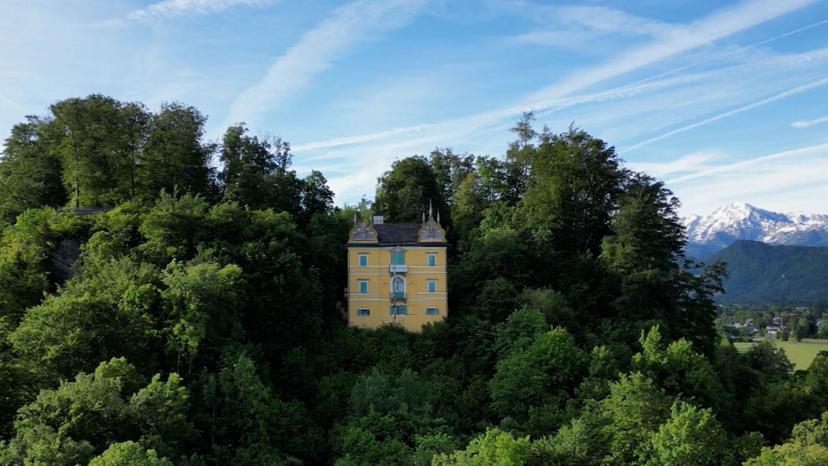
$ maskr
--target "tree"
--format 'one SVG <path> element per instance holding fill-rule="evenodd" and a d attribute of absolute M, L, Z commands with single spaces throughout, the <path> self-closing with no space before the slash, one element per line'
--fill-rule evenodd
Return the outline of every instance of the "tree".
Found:
<path fill-rule="evenodd" d="M 167 288 L 161 292 L 161 297 L 167 309 L 168 346 L 177 356 L 177 370 L 181 371 L 182 365 L 186 364 L 187 374 L 191 371 L 194 358 L 200 355 L 208 361 L 218 359 L 221 350 L 225 345 L 238 340 L 242 331 L 239 312 L 239 291 L 241 287 L 242 271 L 238 266 L 232 264 L 224 266 L 211 262 L 197 263 L 187 265 L 174 261 L 169 264 L 164 273 L 163 281 Z"/>
<path fill-rule="evenodd" d="M 487 206 L 487 202 L 484 197 L 478 181 L 479 175 L 473 171 L 465 176 L 458 186 L 451 205 L 452 233 L 459 248 L 464 251 L 468 248 L 483 217 L 483 213 Z"/>
<path fill-rule="evenodd" d="M 148 385 L 137 392 L 130 398 L 128 407 L 137 423 L 142 434 L 140 440 L 141 444 L 149 447 L 165 456 L 175 457 L 187 450 L 187 443 L 191 442 L 196 433 L 187 416 L 190 406 L 189 402 L 190 395 L 181 378 L 177 373 L 171 373 L 164 382 L 159 374 L 155 374 Z"/>
<path fill-rule="evenodd" d="M 435 456 L 432 461 L 432 465 L 439 466 L 461 465 L 474 466 L 515 466 L 525 464 L 529 458 L 531 445 L 528 437 L 515 438 L 507 432 L 503 432 L 497 429 L 489 429 L 484 433 L 472 440 L 465 450 L 456 451 L 450 455 L 442 454 Z"/>
<path fill-rule="evenodd" d="M 142 196 L 148 199 L 154 199 L 162 189 L 168 192 L 190 193 L 196 195 L 211 196 L 212 190 L 209 163 L 214 147 L 201 143 L 206 117 L 194 107 L 176 103 L 163 104 L 160 111 L 152 116 L 149 130 L 137 171 L 138 188 Z"/>
<path fill-rule="evenodd" d="M 733 455 L 728 444 L 725 431 L 715 418 L 710 409 L 700 409 L 690 404 L 678 401 L 671 407 L 671 417 L 661 426 L 651 439 L 652 449 L 649 460 L 646 464 L 662 466 L 723 465 L 733 464 Z"/>
<path fill-rule="evenodd" d="M 157 454 L 154 450 L 147 450 L 138 443 L 131 441 L 111 444 L 102 454 L 92 459 L 89 463 L 90 466 L 173 466 L 173 463 L 164 457 L 159 458 Z"/>
<path fill-rule="evenodd" d="M 612 234 L 603 238 L 602 255 L 612 268 L 623 274 L 652 270 L 662 272 L 674 269 L 676 265 L 676 259 L 683 257 L 684 237 L 684 230 L 676 211 L 680 202 L 664 186 L 662 182 L 657 182 L 645 174 L 631 174 L 619 203 L 619 209 L 612 217 L 611 224 Z"/>
<path fill-rule="evenodd" d="M 670 400 L 652 381 L 640 373 L 622 374 L 618 381 L 610 384 L 610 394 L 598 403 L 598 413 L 605 442 L 600 443 L 607 449 L 611 464 L 635 464 L 644 462 L 648 456 L 652 437 L 664 420 L 668 418 L 670 411 Z"/>
<path fill-rule="evenodd" d="M 790 440 L 780 445 L 763 448 L 760 455 L 744 463 L 747 466 L 815 466 L 828 464 L 828 411 L 818 419 L 804 421 L 794 427 Z"/>
<path fill-rule="evenodd" d="M 537 240 L 553 251 L 571 254 L 578 252 L 590 252 L 596 255 L 600 253 L 600 246 L 604 237 L 611 233 L 611 215 L 617 208 L 622 192 L 622 183 L 625 178 L 625 171 L 619 167 L 620 160 L 612 147 L 581 130 L 571 128 L 568 132 L 553 136 L 539 145 L 532 157 L 532 169 L 529 178 L 529 186 L 519 208 L 523 227 Z"/>
<path fill-rule="evenodd" d="M 75 98 L 63 100 L 51 106 L 50 110 L 54 117 L 53 123 L 61 135 L 56 149 L 62 155 L 64 168 L 63 177 L 65 186 L 75 207 L 84 206 L 111 206 L 128 197 L 130 186 L 125 181 L 123 174 L 129 173 L 129 165 L 134 154 L 130 145 L 126 144 L 121 132 L 125 125 L 122 112 L 122 104 L 114 99 L 98 94 L 94 94 L 84 98 Z"/>
<path fill-rule="evenodd" d="M 198 384 L 199 391 L 194 400 L 200 413 L 197 428 L 204 431 L 203 439 L 207 444 L 208 460 L 221 464 L 255 465 L 260 464 L 289 464 L 290 453 L 304 453 L 311 458 L 315 446 L 307 435 L 307 415 L 300 404 L 282 402 L 257 373 L 256 365 L 245 353 L 226 354 L 220 372 L 203 374 Z"/>
<path fill-rule="evenodd" d="M 334 194 L 328 186 L 326 178 L 318 170 L 314 170 L 302 180 L 302 211 L 304 222 L 306 225 L 315 214 L 327 214 L 332 210 Z"/>
<path fill-rule="evenodd" d="M 0 225 L 14 223 L 15 218 L 27 209 L 47 206 L 56 207 L 64 205 L 67 200 L 67 194 L 61 179 L 62 160 L 53 148 L 52 133 L 49 122 L 37 117 L 29 116 L 25 123 L 19 123 L 12 128 L 11 134 L 5 141 L 5 146 L 0 164 Z"/>
<path fill-rule="evenodd" d="M 141 386 L 141 377 L 124 358 L 114 358 L 99 365 L 92 374 L 79 373 L 72 382 L 62 382 L 57 389 L 41 391 L 33 402 L 21 407 L 14 425 L 15 435 L 6 447 L 4 454 L 6 460 L 16 464 L 46 461 L 50 464 L 63 464 L 70 465 L 88 462 L 94 451 L 100 451 L 111 441 L 127 437 L 134 427 L 124 397 Z"/>
<path fill-rule="evenodd" d="M 513 351 L 524 351 L 528 349 L 538 337 L 547 331 L 549 327 L 546 322 L 545 316 L 539 311 L 531 308 L 521 308 L 510 315 L 505 322 L 498 324 L 496 331 L 496 345 L 498 353 L 503 356 L 507 355 Z"/>
<path fill-rule="evenodd" d="M 455 153 L 450 149 L 436 149 L 429 155 L 429 163 L 434 174 L 438 186 L 440 190 L 440 196 L 445 206 L 453 206 L 454 198 L 459 189 L 459 186 L 468 175 L 473 172 L 474 156 L 469 154 L 460 155 Z M 445 223 L 452 224 L 451 220 Z"/>
<path fill-rule="evenodd" d="M 269 208 L 290 213 L 294 218 L 298 218 L 304 199 L 311 203 L 324 197 L 324 176 L 320 181 L 318 176 L 311 177 L 308 186 L 297 178 L 294 171 L 289 170 L 292 158 L 289 144 L 277 138 L 262 138 L 247 136 L 247 128 L 242 124 L 228 128 L 221 147 L 220 159 L 225 165 L 219 176 L 223 191 L 222 195 L 223 199 L 255 208 Z M 303 192 L 309 195 L 303 198 Z"/>
<path fill-rule="evenodd" d="M 121 143 L 126 154 L 126 158 L 120 171 L 119 176 L 129 188 L 129 198 L 133 199 L 137 196 L 139 166 L 148 137 L 152 115 L 141 103 L 127 103 L 121 107 L 118 133 L 121 139 Z"/>
<path fill-rule="evenodd" d="M 415 156 L 395 161 L 392 165 L 391 170 L 379 177 L 374 208 L 383 214 L 387 222 L 404 223 L 415 223 L 420 222 L 429 205 L 437 212 L 441 211 L 446 212 L 434 172 L 426 158 L 421 156 Z"/>
<path fill-rule="evenodd" d="M 694 351 L 690 343 L 682 339 L 674 341 L 665 347 L 662 343 L 658 325 L 650 329 L 646 336 L 642 330 L 640 341 L 643 351 L 633 356 L 632 366 L 634 370 L 638 370 L 650 378 L 668 393 L 678 396 L 683 396 L 708 406 L 714 406 L 720 400 L 721 384 L 712 366 L 704 356 Z"/>
<path fill-rule="evenodd" d="M 143 367 L 151 370 L 158 366 L 157 354 L 147 349 L 157 347 L 158 340 L 154 325 L 156 321 L 153 308 L 158 299 L 158 272 L 152 265 L 135 263 L 132 259 L 125 258 L 117 261 L 107 262 L 99 269 L 85 270 L 88 275 L 69 281 L 59 294 L 49 296 L 40 304 L 28 310 L 17 328 L 9 335 L 9 339 L 22 364 L 44 382 L 69 377 L 79 372 L 93 369 L 96 362 L 123 355 Z"/>
<path fill-rule="evenodd" d="M 509 416 L 518 422 L 525 423 L 538 433 L 558 427 L 565 420 L 564 405 L 585 373 L 587 358 L 585 353 L 575 345 L 573 338 L 563 328 L 556 328 L 541 335 L 524 351 L 513 351 L 497 363 L 496 372 L 490 383 L 493 410 L 503 416 Z"/>

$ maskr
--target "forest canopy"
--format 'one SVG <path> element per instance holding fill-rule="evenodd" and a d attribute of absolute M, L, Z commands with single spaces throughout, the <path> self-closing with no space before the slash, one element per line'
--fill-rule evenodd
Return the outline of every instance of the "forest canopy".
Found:
<path fill-rule="evenodd" d="M 722 264 L 693 264 L 684 255 L 685 233 L 677 214 L 679 201 L 661 181 L 626 168 L 611 145 L 574 126 L 560 133 L 536 129 L 530 112 L 513 129 L 515 138 L 502 156 L 474 155 L 443 149 L 396 160 L 379 179 L 375 199 L 337 208 L 322 172 L 300 176 L 293 170 L 290 144 L 278 138 L 252 136 L 245 124 L 232 125 L 216 143 L 204 139 L 205 116 L 195 108 L 174 102 L 152 112 L 142 104 L 93 95 L 56 102 L 44 116 L 26 118 L 6 137 L 0 173 L 0 463 L 70 465 L 373 464 L 732 465 L 824 464 L 828 459 L 828 353 L 819 354 L 807 371 L 795 371 L 783 352 L 766 343 L 740 354 L 716 332 L 714 295 L 721 290 Z M 348 328 L 342 317 L 346 271 L 344 245 L 355 214 L 377 208 L 391 222 L 416 221 L 429 201 L 440 211 L 449 237 L 449 318 L 414 335 L 392 325 L 375 330 Z"/>

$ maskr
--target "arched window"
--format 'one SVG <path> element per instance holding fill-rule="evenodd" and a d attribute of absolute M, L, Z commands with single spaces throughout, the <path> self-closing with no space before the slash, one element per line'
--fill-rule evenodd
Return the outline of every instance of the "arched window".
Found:
<path fill-rule="evenodd" d="M 403 277 L 397 276 L 392 279 L 392 293 L 399 296 L 405 296 L 405 281 Z"/>

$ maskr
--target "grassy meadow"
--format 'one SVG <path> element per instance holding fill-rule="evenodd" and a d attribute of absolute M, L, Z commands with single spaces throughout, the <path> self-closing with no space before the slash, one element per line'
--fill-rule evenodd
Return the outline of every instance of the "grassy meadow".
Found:
<path fill-rule="evenodd" d="M 794 363 L 796 369 L 801 370 L 807 369 L 817 354 L 821 351 L 828 351 L 828 340 L 804 339 L 800 342 L 779 340 L 775 339 L 768 339 L 776 346 L 783 349 L 791 362 Z M 756 343 L 748 342 L 737 342 L 733 345 L 740 351 L 746 351 Z"/>

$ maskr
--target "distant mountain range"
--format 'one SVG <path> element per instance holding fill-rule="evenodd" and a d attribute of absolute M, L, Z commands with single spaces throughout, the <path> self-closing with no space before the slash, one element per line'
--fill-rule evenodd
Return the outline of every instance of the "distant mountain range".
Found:
<path fill-rule="evenodd" d="M 809 246 L 828 247 L 828 214 L 782 213 L 765 210 L 746 203 L 732 203 L 718 209 L 708 216 L 692 216 L 684 219 L 688 236 L 687 254 L 693 258 L 703 259 L 717 252 L 739 240 L 757 241 L 772 245 Z"/>
<path fill-rule="evenodd" d="M 719 260 L 726 262 L 728 276 L 725 281 L 725 293 L 717 298 L 720 302 L 753 303 L 801 303 L 828 302 L 828 214 L 784 213 L 774 212 L 743 203 L 734 203 L 721 207 L 708 216 L 693 216 L 683 220 L 687 228 L 688 242 L 686 249 L 688 256 L 709 263 Z"/>
<path fill-rule="evenodd" d="M 801 304 L 819 302 L 828 303 L 828 247 L 817 247 L 770 245 L 761 242 L 740 240 L 709 257 L 708 262 L 721 260 L 727 263 L 727 277 L 724 283 L 726 292 L 716 299 L 721 302 L 745 303 L 764 303 Z"/>

